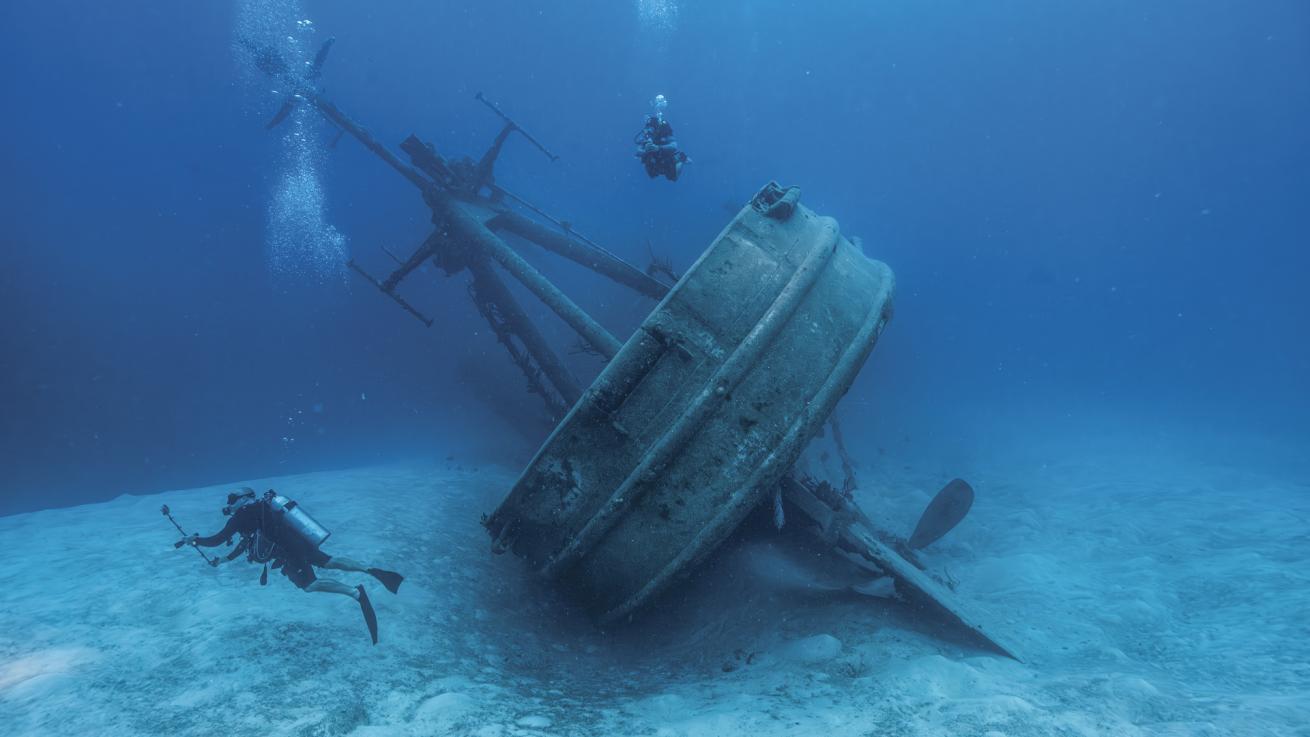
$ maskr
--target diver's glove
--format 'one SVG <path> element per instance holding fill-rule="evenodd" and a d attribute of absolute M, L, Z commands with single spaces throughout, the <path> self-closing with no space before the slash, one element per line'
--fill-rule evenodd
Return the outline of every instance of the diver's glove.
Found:
<path fill-rule="evenodd" d="M 198 541 L 199 535 L 194 533 L 187 536 L 175 543 L 175 549 L 187 545 L 196 546 Z"/>

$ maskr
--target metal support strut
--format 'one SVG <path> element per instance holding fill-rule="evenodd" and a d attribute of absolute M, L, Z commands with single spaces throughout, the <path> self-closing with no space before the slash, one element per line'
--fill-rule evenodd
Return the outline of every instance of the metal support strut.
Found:
<path fill-rule="evenodd" d="M 264 53 L 261 69 L 290 84 L 295 91 L 291 101 L 306 101 L 336 127 L 355 138 L 417 188 L 432 211 L 436 230 L 386 279 L 377 279 L 352 260 L 346 264 L 428 327 L 434 322 L 396 292 L 400 282 L 430 258 L 449 271 L 467 268 L 472 276 L 476 304 L 535 392 L 542 395 L 552 413 L 560 413 L 558 404 L 541 385 L 542 374 L 567 406 L 575 403 L 581 392 L 576 381 L 490 266 L 492 259 L 542 301 L 605 359 L 614 358 L 622 344 L 492 231 L 500 227 L 562 255 L 644 295 L 660 300 L 670 288 L 590 241 L 554 232 L 498 204 L 507 194 L 495 185 L 490 171 L 509 134 L 516 131 L 553 161 L 559 158 L 479 92 L 475 98 L 494 112 L 505 124 L 489 150 L 478 162 L 448 164 L 431 146 L 410 135 L 400 146 L 413 162 L 408 164 L 322 95 L 316 84 L 321 68 L 321 59 L 310 74 L 299 77 Z M 540 214 L 540 210 L 515 195 L 512 200 Z M 485 186 L 491 188 L 491 199 L 478 195 Z M 523 354 L 514 345 L 511 336 L 521 342 Z"/>

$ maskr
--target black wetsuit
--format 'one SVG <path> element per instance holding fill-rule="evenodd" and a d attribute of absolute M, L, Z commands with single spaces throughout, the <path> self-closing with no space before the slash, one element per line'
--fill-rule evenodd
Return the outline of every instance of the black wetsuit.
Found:
<path fill-rule="evenodd" d="M 196 538 L 195 545 L 213 547 L 228 542 L 235 535 L 241 535 L 241 543 L 227 558 L 231 560 L 247 550 L 268 550 L 271 543 L 271 553 L 262 560 L 252 557 L 257 562 L 271 561 L 274 568 L 280 568 L 292 583 L 303 589 L 316 580 L 315 566 L 324 567 L 331 558 L 321 550 L 307 543 L 297 534 L 286 529 L 281 522 L 281 515 L 264 500 L 257 500 L 236 510 L 220 532 L 210 536 Z"/>
<path fill-rule="evenodd" d="M 649 177 L 654 178 L 662 175 L 671 181 L 676 181 L 680 173 L 681 165 L 688 160 L 687 155 L 678 149 L 671 125 L 664 119 L 655 115 L 649 115 L 642 130 L 638 134 L 635 140 L 638 146 L 637 155 L 641 160 Z"/>

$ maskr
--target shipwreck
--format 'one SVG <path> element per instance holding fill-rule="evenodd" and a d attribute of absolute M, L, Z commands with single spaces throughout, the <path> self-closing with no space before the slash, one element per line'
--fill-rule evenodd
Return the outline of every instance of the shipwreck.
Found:
<path fill-rule="evenodd" d="M 475 96 L 501 122 L 498 134 L 480 159 L 447 159 L 431 144 L 411 134 L 395 153 L 323 95 L 317 83 L 332 43 L 329 39 L 306 70 L 293 70 L 271 50 L 253 49 L 256 64 L 292 92 L 268 127 L 278 124 L 295 105 L 309 105 L 413 185 L 431 213 L 432 231 L 408 256 L 391 255 L 395 268 L 382 277 L 352 259 L 349 267 L 427 327 L 434 323 L 400 293 L 408 276 L 429 261 L 450 275 L 467 274 L 469 296 L 508 355 L 558 423 L 498 508 L 483 517 L 495 553 L 510 551 L 575 596 L 603 626 L 620 623 L 637 614 L 713 552 L 761 505 L 786 505 L 791 524 L 802 524 L 843 563 L 894 581 L 896 595 L 919 610 L 965 632 L 979 646 L 1016 659 L 1016 651 L 967 612 L 949 586 L 923 568 L 913 551 L 935 540 L 966 512 L 973 493 L 964 482 L 952 482 L 930 506 L 937 518 L 906 541 L 883 531 L 856 505 L 850 492 L 794 473 L 795 460 L 832 414 L 892 317 L 895 279 L 889 266 L 869 258 L 841 232 L 836 220 L 813 213 L 801 202 L 800 189 L 768 183 L 742 207 L 686 273 L 638 268 L 496 182 L 495 163 L 514 133 L 553 161 L 557 156 L 481 93 Z M 657 303 L 635 332 L 622 340 L 610 333 L 510 245 L 503 235 L 509 233 L 574 262 Z M 514 278 L 573 330 L 606 365 L 588 384 L 574 377 L 503 280 Z"/>

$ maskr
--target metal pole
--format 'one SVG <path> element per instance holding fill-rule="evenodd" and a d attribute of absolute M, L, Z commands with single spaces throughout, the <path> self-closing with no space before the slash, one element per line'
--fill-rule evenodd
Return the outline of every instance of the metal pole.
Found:
<path fill-rule="evenodd" d="M 630 273 L 639 273 L 654 278 L 649 272 L 641 270 L 614 254 L 580 232 L 569 223 L 551 215 L 525 199 L 497 184 L 491 184 L 493 196 L 502 196 L 508 198 L 564 231 L 570 240 L 579 242 L 596 251 L 601 259 L 614 263 L 619 267 Z"/>
<path fill-rule="evenodd" d="M 505 230 L 535 243 L 653 299 L 660 300 L 667 294 L 670 288 L 633 266 L 606 254 L 579 244 L 569 237 L 555 232 L 540 224 L 514 212 L 504 211 L 499 213 L 486 224 L 493 230 Z"/>
<path fill-rule="evenodd" d="M 474 287 L 481 295 L 494 304 L 515 336 L 519 339 L 568 406 L 574 405 L 582 394 L 576 381 L 551 349 L 535 325 L 526 314 L 483 255 L 474 253 L 470 255 L 466 265 L 473 278 Z"/>
<path fill-rule="evenodd" d="M 484 97 L 480 91 L 475 94 L 475 99 L 481 101 L 510 126 L 541 151 L 553 162 L 560 158 L 547 149 L 538 141 L 519 126 L 516 122 L 511 119 L 496 105 Z"/>
<path fill-rule="evenodd" d="M 557 233 L 516 213 L 501 212 L 487 224 L 493 229 L 502 228 L 589 268 L 617 282 L 655 299 L 662 299 L 670 288 L 642 271 L 602 251 L 580 245 L 571 238 Z M 332 103 L 312 91 L 303 91 L 302 95 L 311 101 L 324 116 L 350 134 L 421 190 L 428 200 L 449 201 L 449 197 L 415 168 L 406 164 L 361 126 L 346 115 Z"/>
<path fill-rule="evenodd" d="M 171 515 L 171 511 L 167 505 L 161 506 L 161 512 L 175 527 L 186 539 L 187 534 Z M 218 566 L 220 562 L 217 557 L 211 558 L 196 546 L 193 546 L 196 550 L 207 563 L 212 566 Z M 175 549 L 181 547 L 186 541 L 184 540 L 174 544 Z"/>
<path fill-rule="evenodd" d="M 360 141 L 367 148 L 404 176 L 422 191 L 435 190 L 435 185 L 416 170 L 402 161 L 384 145 L 374 138 L 369 131 L 344 114 L 334 104 L 309 90 L 302 90 L 301 95 L 311 101 L 324 116 Z"/>
<path fill-rule="evenodd" d="M 622 346 L 620 342 L 573 302 L 560 290 L 503 241 L 479 222 L 470 216 L 459 203 L 448 201 L 443 204 L 447 222 L 455 229 L 466 235 L 498 262 L 608 360 L 613 358 Z"/>
<path fill-rule="evenodd" d="M 324 116 L 350 134 L 421 190 L 430 207 L 439 215 L 437 225 L 440 234 L 460 241 L 468 241 L 485 247 L 484 239 L 470 225 L 478 223 L 434 183 L 414 168 L 404 163 L 365 129 L 342 112 L 332 103 L 311 90 L 302 90 L 302 95 L 311 101 Z M 496 274 L 479 254 L 470 253 L 466 262 L 476 285 L 500 310 L 512 330 L 568 405 L 573 405 L 582 394 L 575 379 L 550 348 L 543 337 Z"/>

